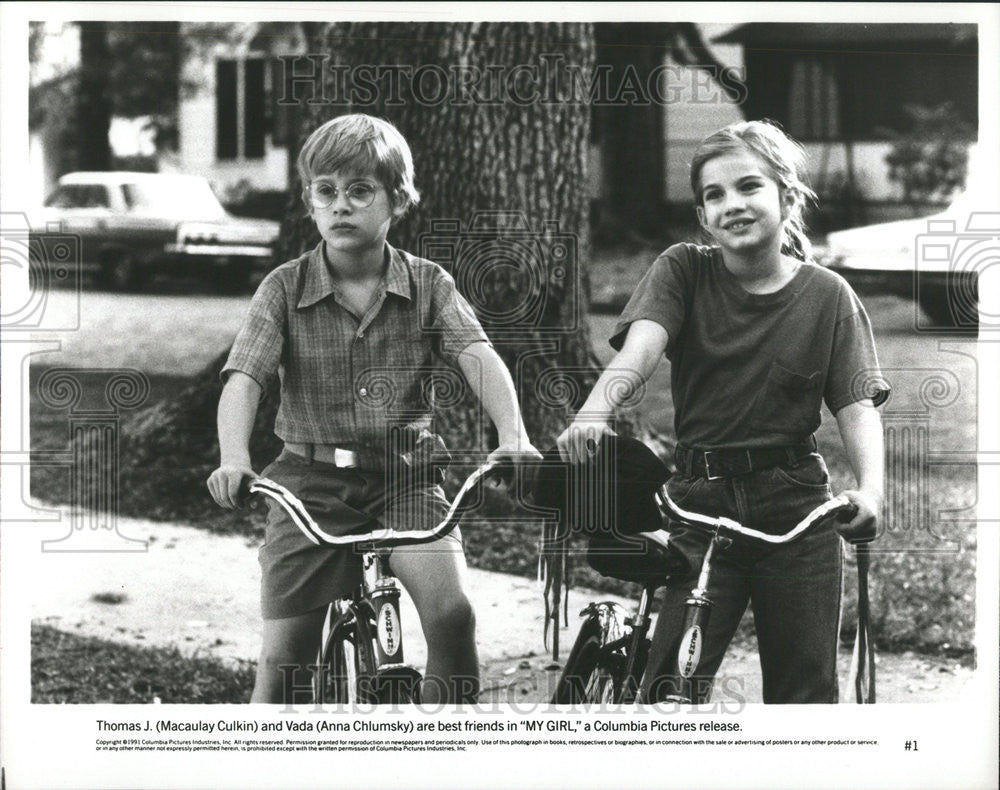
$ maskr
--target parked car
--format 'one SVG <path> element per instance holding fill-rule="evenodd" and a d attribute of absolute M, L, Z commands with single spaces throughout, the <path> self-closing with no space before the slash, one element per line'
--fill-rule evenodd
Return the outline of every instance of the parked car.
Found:
<path fill-rule="evenodd" d="M 33 237 L 44 239 L 46 233 L 70 234 L 78 239 L 82 268 L 92 270 L 102 285 L 118 289 L 137 289 L 156 274 L 204 277 L 224 289 L 242 289 L 269 267 L 278 233 L 278 222 L 233 217 L 223 208 L 205 177 L 191 175 L 120 172 L 73 172 L 60 177 L 58 186 L 31 219 Z"/>
<path fill-rule="evenodd" d="M 965 191 L 956 197 L 945 211 L 926 217 L 872 225 L 830 233 L 825 247 L 817 250 L 818 261 L 840 273 L 853 284 L 897 293 L 914 298 L 927 318 L 918 315 L 918 327 L 954 329 L 973 331 L 978 329 L 980 275 L 1000 257 L 1000 216 L 995 183 L 991 183 L 990 170 L 975 151 L 970 151 L 969 178 Z"/>

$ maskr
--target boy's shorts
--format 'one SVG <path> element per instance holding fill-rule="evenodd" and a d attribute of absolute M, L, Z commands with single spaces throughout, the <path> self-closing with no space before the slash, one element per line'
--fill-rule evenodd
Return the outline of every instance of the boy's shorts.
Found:
<path fill-rule="evenodd" d="M 386 526 L 399 531 L 431 528 L 447 515 L 449 504 L 440 485 L 415 486 L 401 492 L 386 493 L 386 472 L 337 467 L 332 464 L 313 461 L 285 450 L 261 474 L 288 489 L 300 499 L 312 517 L 324 531 L 340 536 Z M 362 555 L 352 546 L 317 545 L 308 539 L 280 505 L 268 499 L 269 510 L 264 544 L 258 552 L 262 571 L 261 606 L 263 619 L 280 619 L 304 614 L 352 593 L 363 578 Z M 460 531 L 456 528 L 441 540 L 461 542 Z"/>

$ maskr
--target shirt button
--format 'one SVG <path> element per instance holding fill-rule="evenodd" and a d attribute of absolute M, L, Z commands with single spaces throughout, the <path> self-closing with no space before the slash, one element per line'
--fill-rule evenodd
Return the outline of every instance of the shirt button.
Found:
<path fill-rule="evenodd" d="M 367 388 L 362 386 L 359 390 L 359 394 L 363 397 L 367 395 Z"/>

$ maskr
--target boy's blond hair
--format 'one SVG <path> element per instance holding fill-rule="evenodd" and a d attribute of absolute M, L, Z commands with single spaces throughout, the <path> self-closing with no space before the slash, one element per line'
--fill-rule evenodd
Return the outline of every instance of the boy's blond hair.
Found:
<path fill-rule="evenodd" d="M 315 130 L 302 147 L 297 160 L 297 168 L 303 187 L 303 199 L 309 207 L 307 190 L 310 182 L 318 175 L 327 175 L 341 171 L 374 174 L 389 192 L 391 198 L 403 202 L 404 210 L 408 210 L 419 202 L 420 196 L 414 185 L 414 171 L 411 151 L 404 137 L 390 122 L 365 114 L 350 114 L 332 119 Z"/>

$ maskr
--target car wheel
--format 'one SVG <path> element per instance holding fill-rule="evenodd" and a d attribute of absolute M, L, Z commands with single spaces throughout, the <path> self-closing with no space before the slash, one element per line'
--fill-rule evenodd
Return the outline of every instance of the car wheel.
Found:
<path fill-rule="evenodd" d="M 961 293 L 961 303 L 956 304 L 956 299 L 949 298 L 949 290 L 947 286 L 940 287 L 921 288 L 919 295 L 919 306 L 935 326 L 963 332 L 977 333 L 978 329 L 978 299 L 975 289 Z"/>
<path fill-rule="evenodd" d="M 141 271 L 133 256 L 126 253 L 121 253 L 107 260 L 102 270 L 102 283 L 113 290 L 122 291 L 139 290 L 143 280 Z"/>
<path fill-rule="evenodd" d="M 251 278 L 250 268 L 238 266 L 228 266 L 215 272 L 212 285 L 216 292 L 230 294 L 241 294 L 249 290 Z"/>

